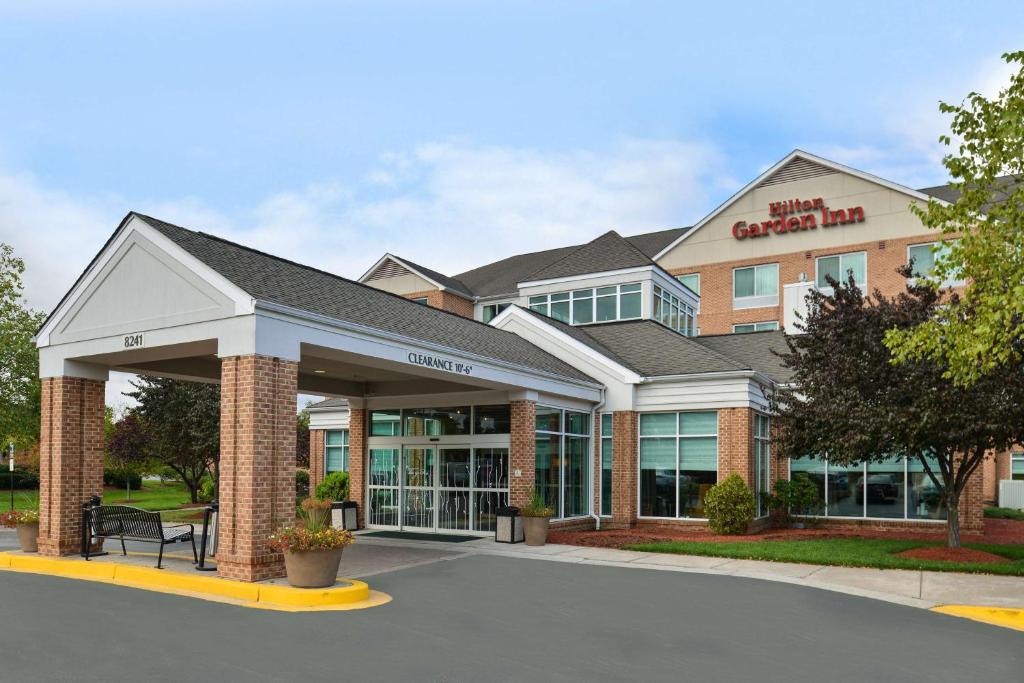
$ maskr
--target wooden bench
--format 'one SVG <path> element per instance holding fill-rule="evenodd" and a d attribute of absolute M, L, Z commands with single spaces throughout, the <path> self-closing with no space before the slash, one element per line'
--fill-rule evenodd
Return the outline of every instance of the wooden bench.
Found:
<path fill-rule="evenodd" d="M 119 505 L 101 505 L 91 509 L 90 539 L 86 547 L 85 559 L 89 560 L 93 538 L 120 538 L 123 554 L 127 555 L 125 539 L 160 544 L 157 568 L 162 568 L 163 551 L 166 545 L 181 542 L 191 542 L 195 564 L 199 562 L 194 537 L 194 524 L 184 524 L 171 527 L 164 527 L 161 522 L 159 513 L 146 511 L 135 507 Z"/>

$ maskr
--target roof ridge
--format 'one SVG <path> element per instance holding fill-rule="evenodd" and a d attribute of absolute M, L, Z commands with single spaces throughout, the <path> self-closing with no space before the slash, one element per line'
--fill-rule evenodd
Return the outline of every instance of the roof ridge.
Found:
<path fill-rule="evenodd" d="M 651 265 L 657 266 L 657 263 L 614 229 L 610 229 L 586 243 L 581 245 L 554 261 L 532 272 L 520 282 L 529 282 L 545 271 L 556 267 L 560 264 L 566 261 L 583 250 L 593 246 L 596 243 L 612 235 L 618 242 L 622 243 L 637 256 L 644 260 Z"/>
<path fill-rule="evenodd" d="M 448 280 L 458 285 L 463 288 L 463 293 L 476 297 L 472 290 L 456 277 L 450 276 L 436 270 L 429 268 L 411 260 L 391 252 L 386 252 L 385 256 L 389 256 L 399 260 L 425 272 L 429 276 L 438 276 L 443 279 Z M 438 283 L 446 287 L 448 286 L 443 283 Z"/>
<path fill-rule="evenodd" d="M 524 311 L 536 318 L 556 329 L 572 336 L 570 333 L 558 329 L 564 326 L 585 336 L 596 346 L 595 350 L 617 363 L 639 374 L 644 375 L 638 369 L 610 349 L 586 331 L 585 326 L 576 326 L 560 321 L 517 304 L 511 304 L 511 306 Z M 615 321 L 618 322 L 639 322 L 637 321 Z"/>

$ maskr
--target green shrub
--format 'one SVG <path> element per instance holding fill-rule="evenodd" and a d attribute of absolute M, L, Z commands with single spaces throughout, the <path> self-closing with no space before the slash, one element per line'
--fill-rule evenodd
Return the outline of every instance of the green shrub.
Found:
<path fill-rule="evenodd" d="M 207 476 L 203 478 L 197 493 L 198 502 L 209 503 L 216 499 L 216 486 L 212 477 Z"/>
<path fill-rule="evenodd" d="M 11 486 L 11 479 L 13 474 L 13 489 L 39 489 L 39 478 L 35 473 L 25 470 L 17 468 L 12 472 L 4 468 L 0 473 L 0 490 L 5 490 Z"/>
<path fill-rule="evenodd" d="M 332 472 L 327 475 L 322 482 L 317 485 L 315 492 L 316 499 L 327 500 L 338 502 L 348 500 L 349 492 L 349 476 L 347 472 Z"/>
<path fill-rule="evenodd" d="M 988 518 L 1006 519 L 1024 521 L 1024 510 L 1019 510 L 1011 508 L 993 507 L 988 507 L 984 509 L 984 516 Z"/>
<path fill-rule="evenodd" d="M 750 489 L 738 474 L 732 474 L 709 490 L 706 495 L 704 503 L 704 510 L 709 522 L 709 526 L 716 532 L 720 534 L 733 535 L 746 533 L 754 518 L 755 510 L 754 497 Z"/>
<path fill-rule="evenodd" d="M 105 468 L 103 477 L 104 485 L 124 489 L 128 487 L 129 481 L 131 490 L 137 490 L 141 489 L 142 483 L 142 477 L 138 474 L 132 474 L 130 477 L 124 473 L 119 472 Z"/>
<path fill-rule="evenodd" d="M 300 500 L 308 497 L 310 492 L 310 479 L 308 470 L 302 469 L 296 469 L 295 476 L 296 496 L 298 500 Z"/>
<path fill-rule="evenodd" d="M 806 473 L 795 473 L 791 480 L 778 479 L 775 483 L 773 493 L 767 497 L 769 509 L 784 519 L 789 520 L 792 515 L 810 515 L 819 513 L 822 502 L 818 488 Z"/>

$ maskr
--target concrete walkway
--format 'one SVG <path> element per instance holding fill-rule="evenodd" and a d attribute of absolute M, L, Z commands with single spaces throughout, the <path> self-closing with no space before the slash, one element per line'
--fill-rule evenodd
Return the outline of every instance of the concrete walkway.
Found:
<path fill-rule="evenodd" d="M 497 544 L 491 537 L 458 543 L 381 538 L 358 532 L 356 544 L 347 550 L 342 562 L 341 573 L 354 579 L 395 570 L 475 555 L 505 556 L 544 561 L 745 577 L 806 586 L 926 609 L 948 604 L 1024 608 L 1024 577 L 1019 577 L 910 570 L 890 570 L 840 567 L 668 554 L 550 544 L 540 547 L 531 547 L 524 544 Z"/>

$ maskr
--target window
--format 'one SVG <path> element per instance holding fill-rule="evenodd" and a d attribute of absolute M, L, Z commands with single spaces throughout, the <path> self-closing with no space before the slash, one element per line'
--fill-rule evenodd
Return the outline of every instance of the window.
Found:
<path fill-rule="evenodd" d="M 499 314 L 508 308 L 511 304 L 505 303 L 490 304 L 483 306 L 482 315 L 482 320 L 484 323 L 488 323 L 492 320 Z"/>
<path fill-rule="evenodd" d="M 565 518 L 582 516 L 589 513 L 589 473 L 588 460 L 590 452 L 590 414 L 540 406 L 536 407 L 536 475 L 535 484 L 547 504 L 554 509 L 556 517 Z"/>
<path fill-rule="evenodd" d="M 771 492 L 770 463 L 771 452 L 770 437 L 770 417 L 760 414 L 754 414 L 755 475 L 754 493 L 757 517 L 762 517 L 768 515 L 768 510 L 763 498 Z"/>
<path fill-rule="evenodd" d="M 937 263 L 947 258 L 950 251 L 950 244 L 946 242 L 933 242 L 924 244 L 912 245 L 908 247 L 908 262 L 913 261 L 913 277 L 931 278 Z M 944 286 L 960 286 L 964 284 L 965 280 L 952 275 L 940 284 Z"/>
<path fill-rule="evenodd" d="M 402 411 L 405 436 L 433 436 L 471 434 L 471 410 L 469 406 L 446 408 L 421 408 L 407 409 Z"/>
<path fill-rule="evenodd" d="M 641 283 L 626 284 L 534 296 L 529 297 L 529 306 L 531 310 L 563 322 L 577 325 L 616 320 L 636 319 L 641 317 Z"/>
<path fill-rule="evenodd" d="M 778 321 L 767 321 L 769 322 L 750 323 L 733 325 L 733 333 L 745 333 L 778 330 L 779 326 Z"/>
<path fill-rule="evenodd" d="M 509 404 L 468 407 L 389 409 L 377 409 L 369 411 L 370 425 L 369 436 L 432 436 L 482 434 L 510 434 L 511 414 Z"/>
<path fill-rule="evenodd" d="M 820 516 L 889 519 L 924 519 L 945 520 L 946 512 L 939 491 L 925 469 L 924 463 L 920 457 L 893 457 L 874 463 L 845 466 L 833 465 L 822 459 L 801 458 L 790 460 L 790 478 L 803 473 L 817 486 L 822 503 L 820 509 L 806 511 L 807 514 Z M 928 467 L 936 476 L 940 476 L 937 461 L 928 457 Z"/>
<path fill-rule="evenodd" d="M 700 273 L 690 273 L 692 274 L 679 275 L 676 279 L 682 284 L 692 291 L 696 295 L 700 295 Z"/>
<path fill-rule="evenodd" d="M 1024 452 L 1011 452 L 1011 480 L 1015 480 L 1020 481 L 1024 480 Z"/>
<path fill-rule="evenodd" d="M 428 298 L 426 297 L 418 297 L 420 298 L 415 298 L 411 299 L 412 302 L 417 303 L 423 305 L 428 305 Z"/>
<path fill-rule="evenodd" d="M 817 275 L 816 282 L 819 289 L 831 289 L 825 277 L 830 276 L 840 282 L 845 282 L 851 272 L 858 287 L 862 289 L 866 286 L 866 251 L 847 254 L 821 257 L 817 258 Z"/>
<path fill-rule="evenodd" d="M 348 430 L 330 430 L 325 432 L 325 473 L 341 471 L 348 471 L 349 461 L 349 434 Z"/>
<path fill-rule="evenodd" d="M 733 308 L 738 309 L 773 306 L 778 305 L 779 276 L 778 271 L 778 264 L 767 264 L 733 269 Z"/>
<path fill-rule="evenodd" d="M 704 500 L 708 491 L 717 481 L 717 412 L 713 412 L 647 413 L 640 415 L 640 490 L 639 494 L 640 517 L 704 518 Z"/>
<path fill-rule="evenodd" d="M 693 336 L 695 332 L 695 319 L 693 309 L 684 301 L 655 284 L 653 291 L 654 295 L 652 318 L 671 328 L 687 336 Z"/>
<path fill-rule="evenodd" d="M 612 516 L 612 470 L 613 448 L 612 436 L 613 432 L 613 415 L 605 412 L 601 417 L 601 425 L 600 440 L 601 448 L 600 512 L 601 516 Z"/>

